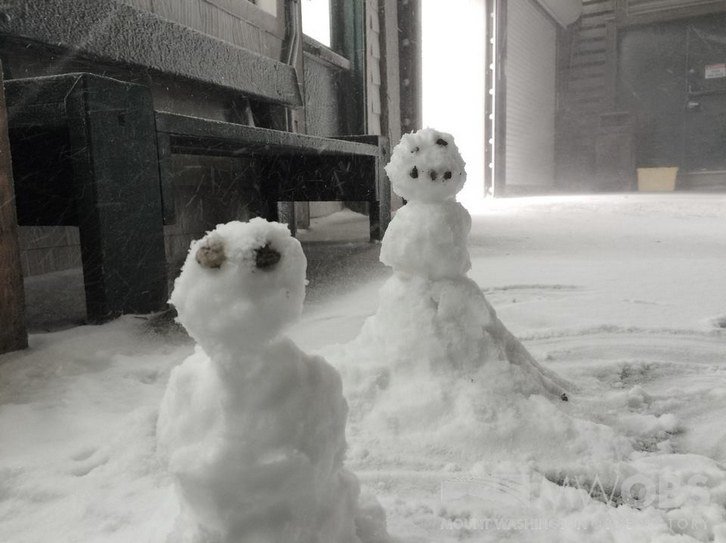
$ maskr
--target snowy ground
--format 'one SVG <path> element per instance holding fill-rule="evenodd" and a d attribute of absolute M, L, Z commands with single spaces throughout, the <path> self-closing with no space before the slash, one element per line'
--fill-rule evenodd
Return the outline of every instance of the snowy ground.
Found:
<path fill-rule="evenodd" d="M 725 541 L 726 447 L 726 197 L 722 195 L 633 195 L 558 197 L 487 201 L 474 215 L 470 247 L 473 263 L 472 278 L 480 285 L 502 320 L 541 362 L 577 386 L 565 408 L 570 415 L 607 425 L 632 442 L 636 451 L 627 466 L 653 479 L 666 474 L 697 477 L 683 491 L 692 494 L 709 487 L 698 511 L 684 506 L 638 507 L 609 498 L 607 490 L 588 496 L 592 480 L 563 483 L 543 478 L 535 463 L 453 464 L 433 455 L 427 463 L 396 456 L 396 449 L 361 451 L 351 434 L 349 464 L 387 510 L 390 532 L 399 541 Z M 33 334 L 29 351 L 0 356 L 0 542 L 79 541 L 163 541 L 177 511 L 173 491 L 153 452 L 155 415 L 170 369 L 190 353 L 193 346 L 180 333 L 156 331 L 144 318 L 127 317 L 101 327 L 78 327 L 59 332 Z M 335 240 L 305 247 L 311 256 L 309 300 L 303 319 L 291 335 L 304 350 L 335 353 L 333 345 L 354 339 L 366 317 L 376 311 L 378 290 L 388 274 L 376 261 L 376 247 L 339 241 L 332 232 L 366 233 L 366 219 L 347 213 L 317 222 L 302 238 Z M 603 471 L 594 465 L 590 475 Z"/>

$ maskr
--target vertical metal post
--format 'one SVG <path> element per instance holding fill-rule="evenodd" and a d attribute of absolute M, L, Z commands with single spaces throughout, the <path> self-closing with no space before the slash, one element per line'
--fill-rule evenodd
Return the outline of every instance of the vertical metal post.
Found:
<path fill-rule="evenodd" d="M 379 16 L 381 28 L 381 120 L 382 135 L 387 136 L 391 145 L 395 146 L 401 138 L 399 61 L 398 50 L 398 12 L 396 3 L 379 0 Z"/>
<path fill-rule="evenodd" d="M 486 34 L 485 47 L 485 107 L 484 138 L 485 143 L 484 150 L 484 190 L 485 194 L 493 194 L 494 180 L 495 146 L 494 114 L 495 110 L 496 96 L 496 39 L 495 0 L 485 0 L 485 18 L 484 25 Z"/>
<path fill-rule="evenodd" d="M 298 108 L 287 108 L 287 131 L 306 134 L 305 94 L 304 59 L 303 49 L 302 8 L 300 0 L 290 0 L 285 3 L 285 38 L 283 44 L 283 61 L 294 67 L 297 81 L 297 86 L 302 106 Z M 310 215 L 308 202 L 278 202 L 278 218 L 284 218 L 294 236 L 298 227 L 305 228 L 309 226 Z"/>
<path fill-rule="evenodd" d="M 361 0 L 331 0 L 331 17 L 332 21 L 331 34 L 332 48 L 350 61 L 351 67 L 348 77 L 343 81 L 342 90 L 343 95 L 341 117 L 345 119 L 347 132 L 352 135 L 365 134 L 365 48 L 365 2 Z"/>
<path fill-rule="evenodd" d="M 421 0 L 398 0 L 399 40 L 399 52 L 401 108 L 401 129 L 404 133 L 418 130 L 422 125 L 422 45 L 421 41 L 422 15 Z"/>
<path fill-rule="evenodd" d="M 371 203 L 369 209 L 371 230 L 370 237 L 371 241 L 378 241 L 382 240 L 385 233 L 391 220 L 391 185 L 384 168 L 389 159 L 390 147 L 388 138 L 384 137 L 378 137 L 379 155 L 376 159 L 376 201 Z"/>
<path fill-rule="evenodd" d="M 606 22 L 606 67 L 605 102 L 602 106 L 607 110 L 613 111 L 615 108 L 617 89 L 617 77 L 618 33 L 617 26 L 614 20 Z"/>
<path fill-rule="evenodd" d="M 2 65 L 0 63 L 0 353 L 21 349 L 27 347 L 27 333 L 25 323 L 25 301 L 18 238 L 10 146 L 8 136 L 8 125 L 7 112 L 3 87 Z"/>
<path fill-rule="evenodd" d="M 507 55 L 506 20 L 506 0 L 486 0 L 487 61 L 489 65 L 486 72 L 486 133 L 485 180 L 485 190 L 495 196 L 504 195 L 506 188 L 506 60 Z"/>

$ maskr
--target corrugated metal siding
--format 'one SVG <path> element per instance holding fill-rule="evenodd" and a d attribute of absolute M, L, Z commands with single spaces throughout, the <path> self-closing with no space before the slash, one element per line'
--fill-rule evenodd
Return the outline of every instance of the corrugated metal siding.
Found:
<path fill-rule="evenodd" d="M 556 53 L 557 34 L 555 23 L 529 0 L 520 0 L 508 3 L 507 21 L 506 94 L 506 186 L 552 186 L 554 182 L 555 161 Z"/>

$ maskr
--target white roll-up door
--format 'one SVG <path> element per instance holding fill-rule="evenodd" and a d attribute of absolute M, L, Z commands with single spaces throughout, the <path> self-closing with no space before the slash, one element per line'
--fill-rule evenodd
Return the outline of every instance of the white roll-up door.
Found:
<path fill-rule="evenodd" d="M 507 3 L 506 29 L 506 56 L 505 65 L 506 87 L 506 187 L 508 192 L 516 192 L 517 188 L 536 191 L 554 185 L 555 154 L 556 60 L 557 30 L 555 22 L 532 0 L 516 0 Z"/>

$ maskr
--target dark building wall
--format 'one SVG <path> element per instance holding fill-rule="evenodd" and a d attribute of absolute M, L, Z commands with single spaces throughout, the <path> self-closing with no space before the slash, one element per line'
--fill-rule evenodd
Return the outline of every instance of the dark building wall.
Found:
<path fill-rule="evenodd" d="M 667 133 L 680 133 L 681 114 L 686 102 L 674 86 L 685 87 L 685 81 L 669 76 L 669 72 L 684 74 L 682 51 L 685 46 L 682 38 L 666 37 L 668 23 L 686 20 L 726 12 L 726 6 L 723 1 L 701 0 L 583 0 L 583 17 L 562 34 L 560 42 L 560 78 L 557 137 L 557 156 L 558 180 L 562 189 L 575 191 L 626 190 L 634 185 L 636 163 L 645 166 L 658 162 L 656 155 L 679 155 L 672 138 L 669 147 Z M 641 55 L 653 55 L 652 61 L 641 65 L 642 70 L 652 72 L 651 83 L 633 80 L 633 70 L 623 67 L 623 61 L 630 67 Z M 610 169 L 616 161 L 631 164 L 630 182 L 624 179 L 609 184 Z M 669 109 L 674 113 L 662 122 L 654 123 L 655 109 Z M 616 139 L 630 141 L 629 145 L 609 145 Z M 619 127 L 607 125 L 614 119 L 620 123 Z M 636 89 L 633 85 L 645 84 L 648 88 Z"/>

